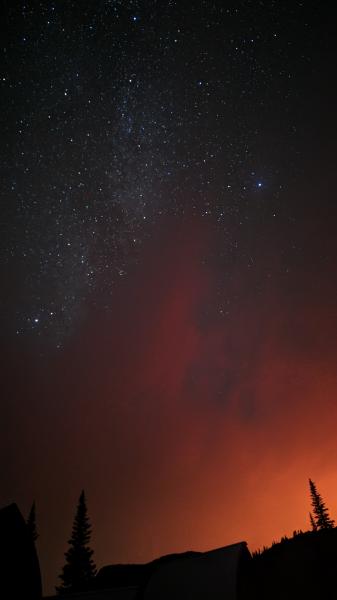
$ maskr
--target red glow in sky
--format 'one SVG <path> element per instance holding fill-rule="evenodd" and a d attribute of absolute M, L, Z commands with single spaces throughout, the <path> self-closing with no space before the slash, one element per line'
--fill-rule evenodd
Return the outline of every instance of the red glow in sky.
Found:
<path fill-rule="evenodd" d="M 21 474 L 13 486 L 25 509 L 34 497 L 39 510 L 40 550 L 47 586 L 53 584 L 60 567 L 79 491 L 85 487 L 93 529 L 93 543 L 98 566 L 118 561 L 145 561 L 164 553 L 188 549 L 206 549 L 245 539 L 253 549 L 296 529 L 308 527 L 309 496 L 307 486 L 308 475 L 317 480 L 333 515 L 337 513 L 335 470 L 337 451 L 335 444 L 337 382 L 333 366 L 336 358 L 329 302 L 321 311 L 321 290 L 316 293 L 303 272 L 303 294 L 294 296 L 272 286 L 257 292 L 236 268 L 228 276 L 228 296 L 234 300 L 225 307 L 225 315 L 218 312 L 216 297 L 217 263 L 201 259 L 215 242 L 205 224 L 189 219 L 179 223 L 173 220 L 148 244 L 146 260 L 116 293 L 114 309 L 109 319 L 93 313 L 76 339 L 72 339 L 60 361 L 40 372 L 26 361 L 26 379 L 18 383 L 15 399 L 20 417 L 15 430 L 6 431 L 12 440 L 14 469 Z M 29 406 L 21 398 L 29 393 Z M 302 302 L 309 288 L 314 292 Z M 265 257 L 266 269 L 273 256 Z M 328 291 L 329 280 L 322 283 Z"/>
<path fill-rule="evenodd" d="M 0 337 L 1 398 L 0 427 L 0 507 L 15 501 L 25 516 L 35 500 L 39 537 L 37 542 L 46 594 L 52 592 L 62 567 L 78 498 L 84 488 L 93 530 L 92 545 L 98 568 L 113 562 L 146 561 L 165 553 L 209 549 L 244 540 L 254 549 L 309 526 L 310 500 L 308 478 L 312 478 L 337 523 L 337 360 L 336 113 L 337 97 L 335 20 L 323 2 L 237 2 L 226 7 L 224 2 L 91 1 L 85 2 L 5 2 L 0 102 L 3 119 L 1 154 L 0 280 L 1 284 Z"/>

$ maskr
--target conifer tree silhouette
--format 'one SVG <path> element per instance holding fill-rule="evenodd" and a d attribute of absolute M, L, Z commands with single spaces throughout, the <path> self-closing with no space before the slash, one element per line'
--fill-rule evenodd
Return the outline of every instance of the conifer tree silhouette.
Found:
<path fill-rule="evenodd" d="M 329 517 L 329 512 L 324 503 L 321 496 L 318 492 L 316 486 L 313 481 L 309 478 L 309 483 L 311 498 L 312 505 L 314 516 L 314 520 L 316 525 L 316 529 L 320 530 L 323 529 L 330 529 L 334 527 L 334 520 Z"/>
<path fill-rule="evenodd" d="M 35 500 L 32 505 L 26 522 L 29 533 L 30 536 L 34 543 L 35 543 L 38 537 L 38 534 L 36 524 L 36 509 Z"/>
<path fill-rule="evenodd" d="M 91 528 L 87 512 L 86 500 L 84 490 L 82 490 L 79 500 L 74 520 L 72 531 L 72 535 L 68 543 L 71 546 L 65 554 L 66 562 L 59 577 L 62 582 L 61 586 L 56 587 L 57 593 L 62 594 L 67 592 L 87 590 L 96 573 L 96 567 L 92 558 L 93 552 L 89 545 L 91 534 Z"/>
<path fill-rule="evenodd" d="M 317 526 L 313 516 L 311 512 L 309 512 L 310 522 L 312 531 L 317 531 Z"/>

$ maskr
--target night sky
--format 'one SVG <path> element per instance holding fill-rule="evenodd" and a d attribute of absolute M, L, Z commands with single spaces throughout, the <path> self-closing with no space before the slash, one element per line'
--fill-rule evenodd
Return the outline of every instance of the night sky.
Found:
<path fill-rule="evenodd" d="M 165 553 L 190 549 L 204 550 L 245 539 L 252 549 L 309 525 L 308 476 L 315 480 L 333 516 L 337 519 L 337 319 L 336 236 L 337 36 L 335 21 L 327 3 L 309 1 L 107 0 L 22 2 L 6 0 L 1 41 L 1 218 L 0 222 L 1 294 L 1 335 L 0 506 L 16 500 L 25 516 L 35 498 L 39 533 L 38 545 L 46 592 L 57 582 L 80 490 L 85 487 L 93 530 L 92 542 L 98 567 L 111 562 L 145 561 Z"/>

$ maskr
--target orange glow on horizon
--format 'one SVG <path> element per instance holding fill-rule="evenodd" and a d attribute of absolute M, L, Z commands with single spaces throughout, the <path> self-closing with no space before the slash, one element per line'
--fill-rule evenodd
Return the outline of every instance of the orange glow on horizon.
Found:
<path fill-rule="evenodd" d="M 71 340 L 61 360 L 44 374 L 37 393 L 46 399 L 40 432 L 46 452 L 35 456 L 34 441 L 23 438 L 20 457 L 25 472 L 33 459 L 39 466 L 39 480 L 30 480 L 26 495 L 28 503 L 32 494 L 36 499 L 41 537 L 37 540 L 47 587 L 53 586 L 61 567 L 79 491 L 85 487 L 93 530 L 92 544 L 98 566 L 115 562 L 144 562 L 162 554 L 190 549 L 204 550 L 246 539 L 252 551 L 298 529 L 308 529 L 310 504 L 308 478 L 314 479 L 333 517 L 337 518 L 337 446 L 334 438 L 337 424 L 337 398 L 336 358 L 330 309 L 320 310 L 320 293 L 306 300 L 295 297 L 290 301 L 282 289 L 267 288 L 262 296 L 255 296 L 237 271 L 227 282 L 236 291 L 245 288 L 244 301 L 229 305 L 229 315 L 223 317 L 211 312 L 209 298 L 214 296 L 214 266 L 201 262 L 202 246 L 212 242 L 201 226 L 184 223 L 169 233 L 144 264 L 126 284 L 127 290 L 121 291 L 109 323 L 95 316 L 78 338 Z M 43 505 L 43 489 L 47 481 L 51 493 L 49 506 Z"/>

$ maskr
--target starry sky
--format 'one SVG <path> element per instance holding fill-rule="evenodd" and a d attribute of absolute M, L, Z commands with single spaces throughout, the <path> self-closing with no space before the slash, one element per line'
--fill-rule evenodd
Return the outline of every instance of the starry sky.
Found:
<path fill-rule="evenodd" d="M 145 560 L 167 552 L 216 547 L 244 539 L 253 548 L 308 525 L 307 477 L 313 477 L 337 517 L 336 292 L 336 181 L 336 27 L 328 6 L 314 1 L 239 0 L 235 2 L 158 0 L 6 1 L 4 5 L 0 82 L 1 88 L 1 218 L 0 222 L 2 419 L 0 423 L 1 505 L 16 500 L 24 513 L 36 499 L 40 536 L 38 546 L 46 591 L 51 591 L 61 567 L 75 507 L 81 488 L 86 488 L 97 564 Z"/>

